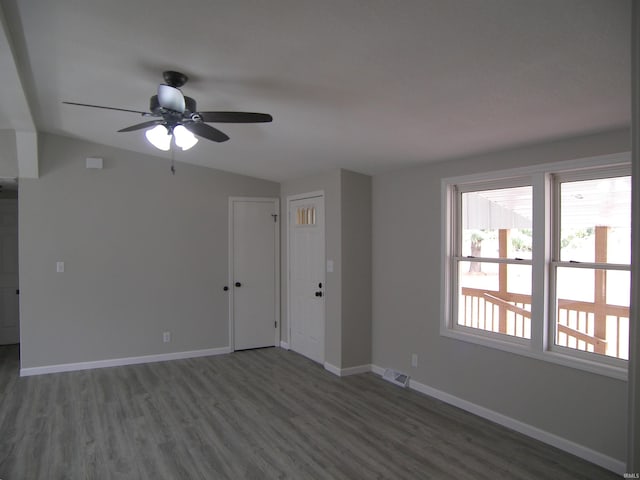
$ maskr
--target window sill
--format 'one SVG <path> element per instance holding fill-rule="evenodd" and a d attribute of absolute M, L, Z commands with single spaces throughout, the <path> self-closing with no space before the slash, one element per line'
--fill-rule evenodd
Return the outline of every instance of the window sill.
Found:
<path fill-rule="evenodd" d="M 499 350 L 531 358 L 585 371 L 592 373 L 609 377 L 620 380 L 627 381 L 628 375 L 627 368 L 584 359 L 554 351 L 537 351 L 532 349 L 530 341 L 521 339 L 507 339 L 503 340 L 492 337 L 459 330 L 441 327 L 441 336 L 442 336 Z"/>

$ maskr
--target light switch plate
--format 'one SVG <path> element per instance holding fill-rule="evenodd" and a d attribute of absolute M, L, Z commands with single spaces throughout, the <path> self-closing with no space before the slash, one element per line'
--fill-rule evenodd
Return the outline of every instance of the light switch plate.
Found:
<path fill-rule="evenodd" d="M 327 272 L 330 273 L 334 271 L 334 261 L 332 260 L 327 260 Z"/>
<path fill-rule="evenodd" d="M 86 160 L 86 168 L 91 169 L 102 169 L 103 167 L 103 160 L 102 158 L 94 157 L 87 157 Z"/>
<path fill-rule="evenodd" d="M 64 262 L 60 261 L 56 262 L 56 272 L 59 273 L 63 273 L 64 271 Z"/>

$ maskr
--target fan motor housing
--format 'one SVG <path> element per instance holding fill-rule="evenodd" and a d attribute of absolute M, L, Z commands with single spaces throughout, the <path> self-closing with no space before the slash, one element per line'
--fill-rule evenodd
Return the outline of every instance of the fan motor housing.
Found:
<path fill-rule="evenodd" d="M 159 103 L 158 97 L 159 96 L 155 95 L 150 98 L 150 106 L 149 108 L 152 113 L 156 115 L 162 115 L 162 108 Z M 193 113 L 197 111 L 196 102 L 193 98 L 184 95 L 185 105 L 185 114 Z"/>

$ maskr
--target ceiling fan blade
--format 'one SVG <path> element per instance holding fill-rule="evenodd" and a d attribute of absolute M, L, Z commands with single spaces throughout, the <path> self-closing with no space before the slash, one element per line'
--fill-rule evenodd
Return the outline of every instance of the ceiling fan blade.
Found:
<path fill-rule="evenodd" d="M 188 130 L 197 135 L 210 140 L 217 142 L 223 142 L 229 140 L 229 138 L 226 134 L 219 130 L 213 127 L 200 122 L 193 122 L 189 123 L 185 123 L 184 125 Z"/>
<path fill-rule="evenodd" d="M 157 125 L 162 123 L 162 120 L 156 120 L 152 121 L 149 121 L 130 126 L 122 129 L 118 130 L 118 132 L 128 132 L 147 128 L 152 126 Z"/>
<path fill-rule="evenodd" d="M 177 88 L 170 86 L 171 85 L 160 84 L 157 91 L 158 101 L 162 108 L 176 112 L 184 113 L 185 109 L 185 100 L 181 91 Z"/>
<path fill-rule="evenodd" d="M 134 110 L 111 107 L 96 105 L 64 101 L 61 103 L 65 104 L 79 106 L 87 107 L 104 109 L 111 110 L 128 112 L 132 113 L 136 113 L 144 115 L 148 115 L 148 112 Z"/>
<path fill-rule="evenodd" d="M 271 115 L 262 113 L 244 112 L 233 112 L 218 111 L 214 112 L 198 112 L 204 122 L 223 123 L 259 123 L 272 122 L 273 119 Z"/>

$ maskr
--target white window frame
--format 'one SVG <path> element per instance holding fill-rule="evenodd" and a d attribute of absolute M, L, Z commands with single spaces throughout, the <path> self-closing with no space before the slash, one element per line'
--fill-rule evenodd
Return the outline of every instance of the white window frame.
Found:
<path fill-rule="evenodd" d="M 446 337 L 481 345 L 529 357 L 620 379 L 627 380 L 627 361 L 555 346 L 555 319 L 551 314 L 551 309 L 555 309 L 555 291 L 552 287 L 551 272 L 553 255 L 551 238 L 553 223 L 558 216 L 552 209 L 553 175 L 564 175 L 568 172 L 601 170 L 605 168 L 629 168 L 631 157 L 629 151 L 618 154 L 599 156 L 454 177 L 444 178 L 441 183 L 442 216 L 441 221 L 441 276 L 442 280 L 440 334 Z M 460 216 L 457 199 L 457 189 L 468 191 L 515 186 L 522 182 L 533 187 L 533 214 L 531 340 L 469 328 L 460 328 L 456 321 L 457 295 L 457 262 L 454 256 L 459 233 L 454 224 Z"/>
<path fill-rule="evenodd" d="M 462 227 L 461 223 L 462 207 L 461 197 L 465 193 L 520 187 L 533 187 L 530 176 L 526 176 L 490 181 L 482 181 L 453 185 L 451 193 L 452 210 L 455 214 L 456 221 L 451 223 L 452 249 L 450 270 L 453 284 L 458 285 L 459 262 L 477 261 L 483 263 L 491 263 L 513 265 L 527 265 L 532 266 L 532 260 L 518 260 L 507 258 L 492 258 L 484 257 L 471 259 L 462 255 Z M 461 332 L 465 332 L 474 336 L 480 336 L 488 338 L 494 341 L 511 343 L 522 346 L 529 346 L 531 340 L 526 338 L 518 337 L 476 328 L 459 325 L 457 321 L 458 317 L 458 293 L 457 288 L 452 290 L 451 307 L 451 319 L 450 328 Z"/>
<path fill-rule="evenodd" d="M 626 271 L 630 273 L 631 265 L 599 262 L 582 262 L 576 263 L 568 261 L 562 261 L 560 257 L 560 237 L 561 225 L 560 210 L 561 206 L 560 197 L 560 187 L 562 182 L 568 182 L 627 176 L 631 176 L 631 165 L 617 165 L 598 168 L 565 171 L 553 174 L 552 178 L 553 214 L 552 237 L 551 241 L 552 249 L 552 255 L 549 263 L 550 279 L 549 297 L 550 301 L 549 322 L 549 351 L 556 352 L 586 360 L 592 359 L 594 354 L 569 347 L 560 346 L 555 343 L 557 328 L 557 291 L 555 287 L 557 280 L 557 269 L 562 267 L 567 268 L 584 268 L 593 270 L 597 269 Z M 601 363 L 626 370 L 627 361 L 613 357 L 602 355 L 597 357 Z"/>

